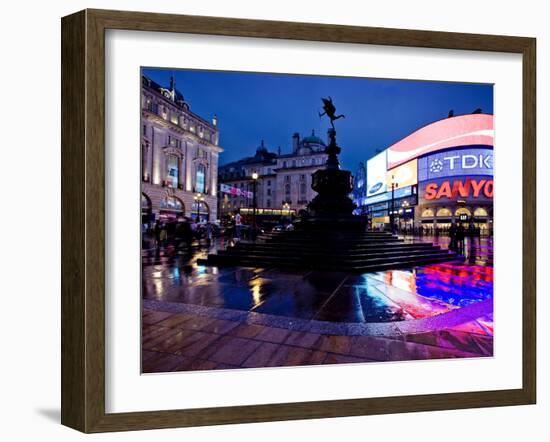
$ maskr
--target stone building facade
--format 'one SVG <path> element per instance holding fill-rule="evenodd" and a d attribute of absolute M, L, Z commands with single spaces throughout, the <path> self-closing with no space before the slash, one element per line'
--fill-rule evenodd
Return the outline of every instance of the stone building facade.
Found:
<path fill-rule="evenodd" d="M 280 147 L 276 153 L 268 151 L 263 141 L 257 149 L 255 155 L 221 166 L 219 170 L 219 182 L 235 189 L 239 189 L 239 192 L 225 193 L 220 194 L 220 212 L 223 216 L 234 212 L 239 209 L 253 207 L 253 198 L 245 191 L 252 192 L 256 186 L 257 209 L 269 209 L 261 213 L 268 213 L 272 209 L 282 209 L 296 213 L 306 208 L 308 203 L 315 197 L 316 193 L 311 187 L 311 175 L 317 170 L 324 167 L 328 156 L 325 152 L 326 144 L 313 131 L 311 135 L 302 139 L 299 133 L 295 133 L 292 137 L 292 147 L 290 153 L 282 154 Z M 258 173 L 258 178 L 255 185 L 252 177 L 252 173 Z"/>
<path fill-rule="evenodd" d="M 176 89 L 175 81 L 173 77 L 168 87 L 161 86 L 146 76 L 142 76 L 141 99 L 141 139 L 142 219 L 143 223 L 151 222 L 156 219 L 177 219 L 185 216 L 195 219 L 215 221 L 218 217 L 217 209 L 218 171 L 219 154 L 223 151 L 219 146 L 219 134 L 216 115 L 209 121 L 192 112 L 180 91 Z"/>

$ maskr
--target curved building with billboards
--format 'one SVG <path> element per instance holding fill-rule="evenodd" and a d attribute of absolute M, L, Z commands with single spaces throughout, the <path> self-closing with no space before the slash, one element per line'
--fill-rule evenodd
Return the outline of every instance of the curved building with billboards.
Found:
<path fill-rule="evenodd" d="M 374 227 L 388 226 L 392 215 L 397 228 L 402 230 L 423 227 L 425 231 L 444 231 L 454 222 L 476 227 L 483 234 L 492 234 L 493 210 L 493 142 L 494 138 L 493 115 L 478 113 L 447 118 L 424 126 L 367 161 L 367 190 L 362 205 L 366 205 Z"/>

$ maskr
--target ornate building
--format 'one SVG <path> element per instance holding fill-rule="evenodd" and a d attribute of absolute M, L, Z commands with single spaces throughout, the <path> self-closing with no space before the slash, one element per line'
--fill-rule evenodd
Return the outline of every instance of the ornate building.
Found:
<path fill-rule="evenodd" d="M 254 156 L 246 158 L 221 166 L 219 172 L 219 181 L 223 188 L 220 197 L 220 208 L 221 216 L 231 213 L 237 210 L 253 207 L 253 191 L 256 187 L 256 205 L 261 210 L 260 214 L 269 214 L 277 210 L 284 210 L 296 213 L 306 207 L 316 194 L 311 187 L 311 174 L 324 166 L 327 156 L 325 152 L 326 144 L 312 131 L 311 135 L 302 139 L 297 132 L 292 137 L 292 152 L 287 154 L 281 154 L 280 147 L 277 153 L 269 152 L 262 141 Z M 256 184 L 252 178 L 254 173 L 258 174 Z"/>
<path fill-rule="evenodd" d="M 218 156 L 223 150 L 218 146 L 219 134 L 216 115 L 209 121 L 192 112 L 180 91 L 176 89 L 175 81 L 173 77 L 168 88 L 161 86 L 146 76 L 142 76 L 141 101 L 141 127 L 142 219 L 144 223 L 159 219 L 176 219 L 185 216 L 195 219 L 199 216 L 200 220 L 217 220 L 217 186 Z"/>

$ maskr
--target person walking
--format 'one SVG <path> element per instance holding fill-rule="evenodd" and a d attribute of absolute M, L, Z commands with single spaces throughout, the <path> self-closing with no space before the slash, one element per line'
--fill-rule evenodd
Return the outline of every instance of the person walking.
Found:
<path fill-rule="evenodd" d="M 459 223 L 456 234 L 457 246 L 461 252 L 462 250 L 463 252 L 464 248 L 465 230 L 463 225 L 461 224 L 463 223 Z"/>
<path fill-rule="evenodd" d="M 450 227 L 449 228 L 449 232 L 450 240 L 449 249 L 454 250 L 456 249 L 457 243 L 457 227 L 455 222 L 453 220 Z"/>
<path fill-rule="evenodd" d="M 160 247 L 161 235 L 162 227 L 160 221 L 161 220 L 157 220 L 154 226 L 154 231 L 155 247 L 158 248 Z"/>
<path fill-rule="evenodd" d="M 234 222 L 235 220 L 235 229 L 236 239 L 240 239 L 241 235 L 242 221 L 241 216 L 239 212 L 238 211 L 235 215 Z"/>
<path fill-rule="evenodd" d="M 207 221 L 205 226 L 206 236 L 208 245 L 209 247 L 212 243 L 213 235 L 213 227 L 212 223 Z"/>

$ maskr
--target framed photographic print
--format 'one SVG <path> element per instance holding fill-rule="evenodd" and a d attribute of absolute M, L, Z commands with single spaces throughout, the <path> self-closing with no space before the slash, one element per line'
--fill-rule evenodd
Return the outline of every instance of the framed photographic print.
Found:
<path fill-rule="evenodd" d="M 536 399 L 535 302 L 536 227 L 535 88 L 535 40 L 530 38 L 95 10 L 85 10 L 62 19 L 62 423 L 85 432 L 96 432 L 529 404 Z"/>

